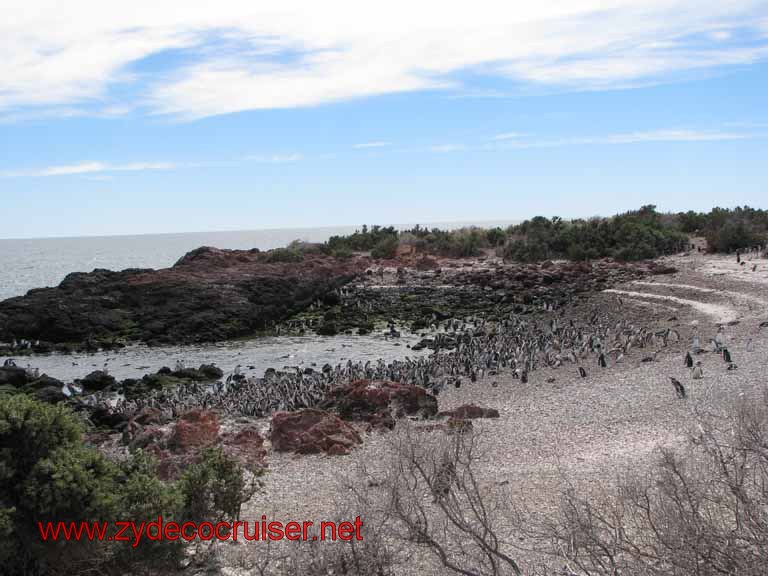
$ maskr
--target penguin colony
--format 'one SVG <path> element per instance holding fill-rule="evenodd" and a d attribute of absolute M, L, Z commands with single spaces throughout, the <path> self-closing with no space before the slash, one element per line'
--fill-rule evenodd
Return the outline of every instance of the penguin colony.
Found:
<path fill-rule="evenodd" d="M 142 399 L 119 400 L 112 409 L 129 415 L 147 406 L 158 408 L 174 417 L 190 409 L 217 409 L 230 416 L 262 417 L 277 411 L 291 411 L 319 406 L 326 399 L 330 390 L 358 380 L 384 380 L 421 386 L 437 396 L 448 387 L 472 386 L 490 379 L 492 386 L 498 386 L 495 376 L 505 372 L 522 383 L 527 383 L 530 374 L 542 367 L 575 371 L 586 379 L 592 366 L 598 370 L 620 363 L 636 349 L 657 349 L 649 356 L 644 352 L 642 361 L 655 358 L 659 350 L 680 339 L 680 334 L 673 328 L 653 330 L 607 312 L 594 312 L 588 320 L 581 322 L 554 317 L 544 320 L 511 315 L 502 321 L 488 321 L 477 316 L 460 321 L 451 319 L 432 326 L 432 330 L 443 330 L 435 334 L 436 352 L 428 356 L 391 361 L 348 361 L 334 366 L 327 364 L 320 369 L 289 367 L 280 370 L 268 369 L 262 378 L 247 377 L 236 370 L 223 381 L 208 386 L 197 383 L 184 384 L 170 390 L 159 390 Z M 102 403 L 105 399 L 92 398 L 93 402 Z"/>

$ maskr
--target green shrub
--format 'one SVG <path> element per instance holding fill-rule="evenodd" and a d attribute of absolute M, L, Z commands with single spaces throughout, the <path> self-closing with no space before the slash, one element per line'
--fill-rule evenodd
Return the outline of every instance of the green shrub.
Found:
<path fill-rule="evenodd" d="M 378 242 L 371 251 L 371 257 L 378 259 L 386 259 L 393 258 L 396 254 L 398 243 L 397 237 L 393 235 L 394 236 L 387 236 Z"/>
<path fill-rule="evenodd" d="M 252 485 L 249 489 L 243 476 L 243 471 L 239 464 L 226 456 L 219 448 L 209 448 L 204 451 L 201 463 L 191 466 L 181 478 L 179 485 L 183 500 L 183 517 L 188 520 L 200 522 L 207 519 L 224 520 L 234 520 L 239 519 L 241 505 L 252 496 Z"/>
<path fill-rule="evenodd" d="M 300 250 L 293 248 L 277 248 L 264 253 L 261 260 L 266 263 L 280 263 L 301 262 L 304 258 L 303 254 Z"/>
<path fill-rule="evenodd" d="M 156 475 L 154 459 L 139 451 L 123 462 L 114 462 L 84 443 L 83 426 L 77 416 L 64 407 L 41 403 L 25 395 L 0 396 L 0 564 L 3 574 L 17 575 L 100 573 L 128 573 L 147 565 L 160 570 L 174 568 L 182 557 L 184 542 L 142 540 L 135 549 L 127 542 L 90 542 L 86 537 L 78 541 L 43 541 L 37 522 L 107 522 L 124 521 L 149 522 L 162 515 L 164 522 L 186 520 L 186 513 L 200 513 L 199 518 L 220 518 L 236 512 L 234 502 L 242 502 L 246 493 L 240 467 L 220 453 L 206 454 L 201 464 L 191 468 L 178 485 L 161 481 Z M 206 498 L 206 507 L 194 507 L 201 498 Z M 199 493 L 192 494 L 191 485 L 201 489 Z M 108 526 L 114 535 L 114 523 Z"/>
<path fill-rule="evenodd" d="M 330 252 L 333 257 L 343 259 L 350 258 L 353 256 L 353 252 L 350 247 L 345 246 L 341 246 L 334 249 Z"/>

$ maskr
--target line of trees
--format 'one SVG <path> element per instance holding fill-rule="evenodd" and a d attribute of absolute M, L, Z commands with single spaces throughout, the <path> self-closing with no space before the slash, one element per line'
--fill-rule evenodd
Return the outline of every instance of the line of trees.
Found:
<path fill-rule="evenodd" d="M 374 258 L 393 258 L 399 246 L 411 246 L 420 253 L 452 257 L 476 256 L 491 248 L 506 259 L 527 262 L 558 258 L 585 260 L 608 257 L 628 261 L 652 258 L 684 249 L 690 236 L 704 236 L 711 252 L 729 252 L 765 244 L 768 237 L 768 210 L 740 207 L 732 209 L 715 208 L 707 213 L 694 212 L 660 213 L 653 204 L 610 217 L 568 220 L 539 216 L 505 228 L 483 228 L 473 227 L 450 230 L 417 226 L 407 230 L 398 230 L 393 227 L 364 226 L 352 234 L 334 236 L 318 248 L 324 253 L 345 258 L 356 252 L 370 252 Z"/>

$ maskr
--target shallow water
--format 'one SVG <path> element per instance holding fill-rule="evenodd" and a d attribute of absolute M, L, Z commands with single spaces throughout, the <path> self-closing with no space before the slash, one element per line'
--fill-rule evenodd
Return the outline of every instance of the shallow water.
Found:
<path fill-rule="evenodd" d="M 314 367 L 319 369 L 326 363 L 335 364 L 352 359 L 356 361 L 375 361 L 379 358 L 389 361 L 428 354 L 431 350 L 413 351 L 406 346 L 416 344 L 420 339 L 419 335 L 404 333 L 401 337 L 389 339 L 382 334 L 362 336 L 347 336 L 321 337 L 317 335 L 268 337 L 256 339 L 200 345 L 159 347 L 150 348 L 142 345 L 131 346 L 118 351 L 108 351 L 91 354 L 57 354 L 15 358 L 17 365 L 40 368 L 40 372 L 66 382 L 83 377 L 92 371 L 106 367 L 111 375 L 118 379 L 137 378 L 166 366 L 173 369 L 177 361 L 181 361 L 188 367 L 197 367 L 201 364 L 214 364 L 228 374 L 239 364 L 244 375 L 261 377 L 267 368 L 281 369 L 286 366 Z M 0 365 L 8 357 L 0 357 Z"/>

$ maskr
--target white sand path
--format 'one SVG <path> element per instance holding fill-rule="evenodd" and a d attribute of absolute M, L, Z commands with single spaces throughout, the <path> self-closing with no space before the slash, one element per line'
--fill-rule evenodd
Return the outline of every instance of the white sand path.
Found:
<path fill-rule="evenodd" d="M 752 295 L 734 291 L 714 289 L 685 284 L 643 281 L 637 280 L 631 284 L 646 286 L 658 286 L 688 290 L 711 294 L 717 294 L 756 303 L 761 305 L 768 306 L 768 300 Z"/>
<path fill-rule="evenodd" d="M 673 302 L 690 307 L 708 316 L 718 323 L 727 323 L 736 320 L 739 316 L 738 312 L 735 308 L 721 304 L 708 303 L 671 296 L 624 290 L 612 289 L 605 289 L 605 293 L 621 294 L 638 298 L 643 298 Z"/>

